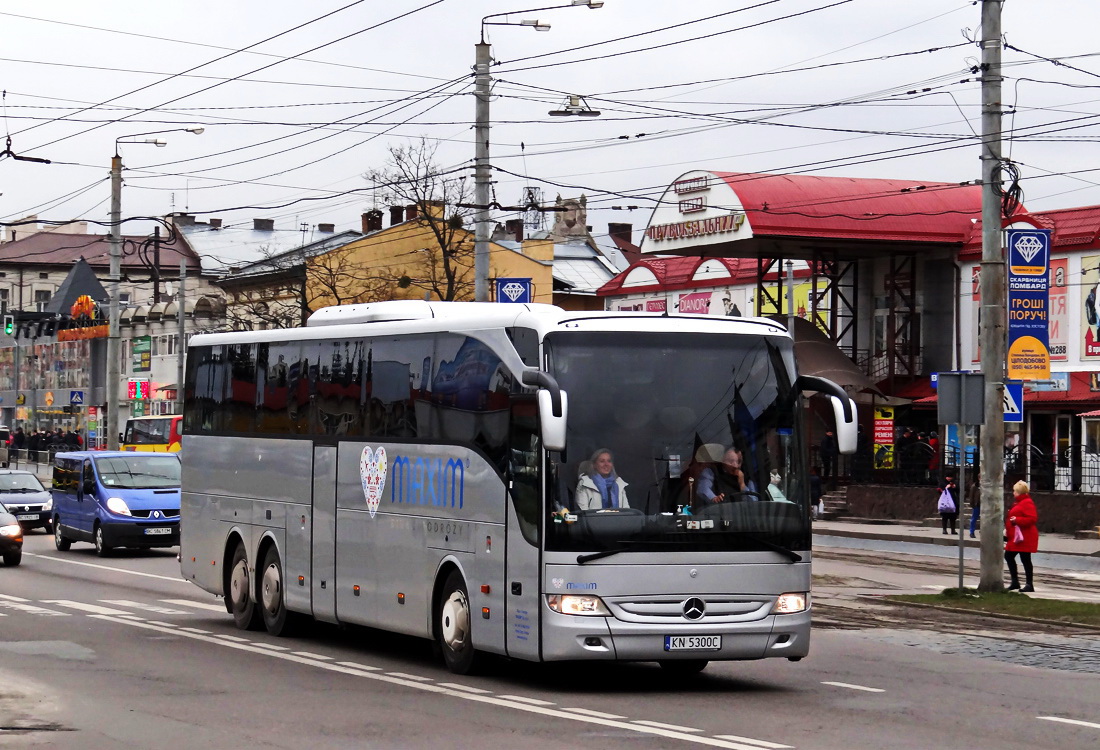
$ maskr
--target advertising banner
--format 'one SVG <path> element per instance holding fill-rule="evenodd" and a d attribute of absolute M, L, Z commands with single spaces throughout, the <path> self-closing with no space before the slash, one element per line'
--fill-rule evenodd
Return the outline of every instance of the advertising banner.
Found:
<path fill-rule="evenodd" d="M 874 468 L 879 469 L 889 469 L 894 467 L 894 443 L 895 439 L 894 416 L 894 407 L 875 407 L 873 433 Z"/>
<path fill-rule="evenodd" d="M 1098 327 L 1100 323 L 1097 310 L 1097 288 L 1100 283 L 1100 256 L 1094 255 L 1081 257 L 1081 269 L 1082 289 L 1085 296 L 1081 314 L 1082 348 L 1081 355 L 1083 359 L 1100 359 L 1100 336 L 1098 336 Z"/>
<path fill-rule="evenodd" d="M 711 292 L 698 292 L 681 295 L 678 302 L 678 311 L 683 314 L 709 314 L 711 302 Z"/>
<path fill-rule="evenodd" d="M 151 372 L 151 336 L 139 336 L 132 339 L 131 345 L 132 351 L 131 372 Z"/>
<path fill-rule="evenodd" d="M 1049 320 L 1049 348 L 1051 361 L 1068 361 L 1069 322 L 1067 313 L 1068 307 L 1068 259 L 1064 258 L 1050 259 Z"/>
<path fill-rule="evenodd" d="M 1049 267 L 1050 229 L 1007 230 L 1008 260 L 1008 341 L 1006 361 L 1006 378 L 1014 380 L 1048 379 L 1050 374 L 1049 329 Z"/>

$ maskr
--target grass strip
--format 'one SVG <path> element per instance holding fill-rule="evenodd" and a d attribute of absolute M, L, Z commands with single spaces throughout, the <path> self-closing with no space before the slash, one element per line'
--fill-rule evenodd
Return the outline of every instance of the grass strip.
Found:
<path fill-rule="evenodd" d="M 974 589 L 965 589 L 961 592 L 953 588 L 936 594 L 894 595 L 883 597 L 886 601 L 895 601 L 940 606 L 954 609 L 1032 618 L 1070 624 L 1081 624 L 1091 626 L 1100 626 L 1100 604 L 1038 598 L 1034 595 L 1011 592 L 979 592 Z"/>

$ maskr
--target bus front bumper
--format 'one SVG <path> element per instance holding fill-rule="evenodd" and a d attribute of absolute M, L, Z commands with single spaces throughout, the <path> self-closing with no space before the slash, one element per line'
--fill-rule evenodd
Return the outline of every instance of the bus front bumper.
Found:
<path fill-rule="evenodd" d="M 542 632 L 542 656 L 545 661 L 602 659 L 625 661 L 703 660 L 714 661 L 759 659 L 773 657 L 798 659 L 809 654 L 811 610 L 793 614 L 769 615 L 757 621 L 709 625 L 705 623 L 670 625 L 627 622 L 610 617 L 564 615 L 548 610 L 544 612 Z M 707 638 L 686 642 L 680 637 L 695 638 L 701 636 L 720 636 L 720 642 Z M 697 642 L 704 647 L 692 648 Z"/>

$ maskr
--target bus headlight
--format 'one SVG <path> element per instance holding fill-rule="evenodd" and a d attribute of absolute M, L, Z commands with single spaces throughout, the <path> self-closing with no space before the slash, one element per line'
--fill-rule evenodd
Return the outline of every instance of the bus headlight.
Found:
<path fill-rule="evenodd" d="M 586 595 L 547 595 L 548 606 L 555 612 L 571 615 L 611 616 L 610 612 L 598 596 Z"/>
<path fill-rule="evenodd" d="M 118 497 L 109 497 L 106 502 L 107 509 L 113 513 L 120 515 L 131 516 L 131 512 L 124 500 Z"/>
<path fill-rule="evenodd" d="M 810 598 L 808 593 L 799 592 L 797 593 L 785 593 L 780 595 L 773 606 L 772 611 L 773 614 L 787 614 L 805 611 L 808 607 Z"/>

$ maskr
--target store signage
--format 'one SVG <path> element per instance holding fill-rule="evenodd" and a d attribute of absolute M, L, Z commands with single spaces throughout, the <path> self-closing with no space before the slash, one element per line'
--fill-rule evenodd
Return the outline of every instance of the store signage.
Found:
<path fill-rule="evenodd" d="M 705 197 L 700 196 L 691 198 L 680 201 L 678 205 L 680 213 L 684 214 L 697 212 L 706 210 L 707 206 Z"/>
<path fill-rule="evenodd" d="M 1006 378 L 1013 380 L 1044 380 L 1050 377 L 1049 324 L 1049 274 L 1050 230 L 1042 229 L 1010 230 L 1007 235 L 1009 269 L 1008 282 L 1008 342 L 1006 366 Z"/>
<path fill-rule="evenodd" d="M 879 469 L 888 469 L 894 467 L 894 450 L 895 434 L 894 411 L 893 407 L 876 407 L 874 411 L 873 434 L 873 446 L 874 468 Z"/>
<path fill-rule="evenodd" d="M 87 295 L 81 295 L 70 308 L 69 320 L 61 322 L 61 329 L 57 331 L 57 341 L 69 341 L 109 337 L 109 327 L 97 302 Z"/>
<path fill-rule="evenodd" d="M 141 336 L 132 339 L 132 353 L 131 368 L 132 372 L 149 372 L 151 369 L 151 336 Z"/>
<path fill-rule="evenodd" d="M 741 227 L 745 220 L 745 213 L 731 213 L 726 215 L 682 222 L 650 226 L 646 231 L 647 238 L 654 241 L 686 239 L 735 231 Z"/>
<path fill-rule="evenodd" d="M 677 181 L 673 183 L 673 189 L 677 194 L 681 194 L 698 191 L 707 190 L 710 188 L 709 174 L 704 176 L 695 177 Z"/>

